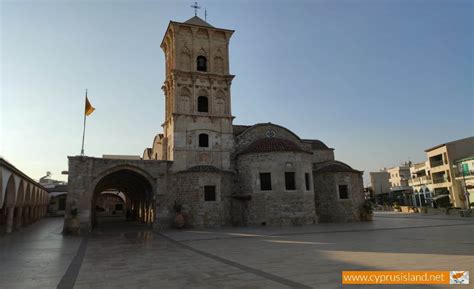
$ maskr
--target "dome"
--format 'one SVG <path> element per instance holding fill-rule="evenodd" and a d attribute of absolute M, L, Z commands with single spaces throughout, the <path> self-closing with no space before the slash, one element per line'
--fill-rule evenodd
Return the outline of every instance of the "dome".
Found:
<path fill-rule="evenodd" d="M 322 141 L 314 139 L 303 139 L 302 141 L 306 143 L 307 143 L 311 144 L 311 148 L 313 149 L 324 150 L 330 150 L 330 148 L 325 144 Z"/>
<path fill-rule="evenodd" d="M 290 140 L 286 139 L 269 137 L 270 138 L 265 138 L 259 139 L 255 141 L 245 148 L 240 154 L 255 153 L 280 152 L 301 152 L 310 153 L 300 148 L 297 144 Z"/>
<path fill-rule="evenodd" d="M 313 169 L 317 172 L 329 172 L 334 173 L 341 172 L 345 172 L 362 173 L 362 171 L 359 171 L 354 169 L 348 165 L 342 162 L 334 160 L 332 160 L 321 163 L 314 164 Z"/>

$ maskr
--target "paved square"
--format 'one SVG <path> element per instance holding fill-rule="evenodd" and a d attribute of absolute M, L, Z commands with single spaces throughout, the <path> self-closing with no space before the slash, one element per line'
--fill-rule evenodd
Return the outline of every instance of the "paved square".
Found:
<path fill-rule="evenodd" d="M 427 216 L 416 214 L 408 215 L 397 213 L 378 213 L 372 223 L 322 224 L 312 226 L 277 228 L 273 227 L 247 228 L 231 228 L 216 230 L 182 230 L 152 231 L 138 225 L 111 223 L 96 230 L 87 238 L 61 236 L 61 219 L 46 219 L 22 231 L 1 239 L 0 288 L 108 288 L 334 288 L 366 288 L 370 286 L 341 286 L 341 270 L 468 270 L 474 273 L 474 220 L 470 218 L 463 219 L 449 216 Z M 391 288 L 421 288 L 417 286 L 377 286 Z M 446 288 L 447 286 L 423 286 L 422 288 Z M 474 288 L 472 284 L 461 288 Z"/>

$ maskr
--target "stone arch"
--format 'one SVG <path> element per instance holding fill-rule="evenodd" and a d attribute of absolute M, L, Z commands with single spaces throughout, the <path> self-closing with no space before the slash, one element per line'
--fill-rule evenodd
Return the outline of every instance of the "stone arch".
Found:
<path fill-rule="evenodd" d="M 187 26 L 180 26 L 178 32 L 180 40 L 181 39 L 191 38 L 192 37 L 192 33 L 191 29 Z"/>
<path fill-rule="evenodd" d="M 2 232 L 10 233 L 13 229 L 13 225 L 14 209 L 16 201 L 16 181 L 13 173 L 9 175 L 9 176 L 6 182 L 5 195 L 3 206 L 0 209 L 0 226 Z"/>
<path fill-rule="evenodd" d="M 222 115 L 227 113 L 226 98 L 225 94 L 222 90 L 218 90 L 215 97 L 214 112 L 219 115 Z"/>
<path fill-rule="evenodd" d="M 25 194 L 24 206 L 23 215 L 23 225 L 25 225 L 29 224 L 31 219 L 30 217 L 30 213 L 32 202 L 32 184 L 30 183 L 28 183 L 26 187 Z"/>
<path fill-rule="evenodd" d="M 208 91 L 204 89 L 200 89 L 198 92 L 197 103 L 197 111 L 200 112 L 205 112 L 205 113 L 209 112 L 209 106 Z"/>
<path fill-rule="evenodd" d="M 210 37 L 209 36 L 208 30 L 204 29 L 199 29 L 196 34 L 197 38 L 203 39 L 206 40 Z"/>
<path fill-rule="evenodd" d="M 92 205 L 91 223 L 93 226 L 98 224 L 97 213 L 95 209 L 98 196 L 103 192 L 107 190 L 112 189 L 119 191 L 125 194 L 126 198 L 129 202 L 125 204 L 126 210 L 137 219 L 148 224 L 154 223 L 155 209 L 155 197 L 154 193 L 156 184 L 154 178 L 147 172 L 138 167 L 127 165 L 120 165 L 106 170 L 96 177 L 91 186 L 93 194 L 91 199 Z"/>
<path fill-rule="evenodd" d="M 32 190 L 31 203 L 32 206 L 36 206 L 37 204 L 37 187 L 33 186 Z"/>
<path fill-rule="evenodd" d="M 14 175 L 15 174 L 11 174 L 7 182 L 5 193 L 4 207 L 7 208 L 12 208 L 15 206 L 16 200 L 16 181 Z"/>
<path fill-rule="evenodd" d="M 126 210 L 125 205 L 127 202 L 127 197 L 121 192 L 114 193 L 113 191 L 105 191 L 97 195 L 97 199 L 96 206 L 101 207 L 102 211 L 108 214 L 112 213 L 112 215 L 116 215 L 116 213 L 124 215 Z"/>
<path fill-rule="evenodd" d="M 190 113 L 191 111 L 191 100 L 190 102 L 191 96 L 191 92 L 188 88 L 184 87 L 180 89 L 180 92 L 178 106 L 178 111 L 182 113 Z"/>
<path fill-rule="evenodd" d="M 23 179 L 19 185 L 17 199 L 14 211 L 13 229 L 17 229 L 21 227 L 23 223 L 23 210 L 25 198 L 26 190 L 26 183 Z"/>
<path fill-rule="evenodd" d="M 180 55 L 180 59 L 181 67 L 183 70 L 187 71 L 191 70 L 191 53 L 189 49 L 185 44 L 181 51 Z"/>
<path fill-rule="evenodd" d="M 197 57 L 196 60 L 196 70 L 202 72 L 207 72 L 208 70 L 208 61 L 206 56 L 200 53 Z"/>
<path fill-rule="evenodd" d="M 198 92 L 198 96 L 206 96 L 206 98 L 209 94 L 207 90 L 205 89 L 200 89 Z"/>
<path fill-rule="evenodd" d="M 216 53 L 213 60 L 214 68 L 214 72 L 219 74 L 223 74 L 225 69 L 224 68 L 224 58 L 221 49 L 219 48 Z"/>
<path fill-rule="evenodd" d="M 198 136 L 198 146 L 201 147 L 205 147 L 205 148 L 209 147 L 209 135 L 206 133 L 200 133 Z"/>
<path fill-rule="evenodd" d="M 16 206 L 20 207 L 24 206 L 25 197 L 26 193 L 26 188 L 25 181 L 22 180 L 19 186 L 18 190 L 18 194 L 17 199 Z"/>

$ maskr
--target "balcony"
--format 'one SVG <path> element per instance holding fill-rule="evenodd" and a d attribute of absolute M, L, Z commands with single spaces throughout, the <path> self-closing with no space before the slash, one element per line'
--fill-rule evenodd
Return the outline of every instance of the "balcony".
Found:
<path fill-rule="evenodd" d="M 443 177 L 433 177 L 433 184 L 437 184 L 441 183 L 450 182 L 450 180 L 445 176 L 441 176 Z"/>
<path fill-rule="evenodd" d="M 461 177 L 461 178 L 463 177 L 463 173 L 464 173 L 464 177 L 467 177 L 474 176 L 474 170 L 470 170 L 468 171 L 461 172 L 457 171 L 455 172 L 455 176 L 456 178 Z"/>
<path fill-rule="evenodd" d="M 409 180 L 409 185 L 412 186 L 416 186 L 430 184 L 431 182 L 431 177 L 427 176 L 423 176 L 419 177 L 413 178 Z"/>
<path fill-rule="evenodd" d="M 438 160 L 430 161 L 430 166 L 432 167 L 436 167 L 441 166 L 445 164 L 443 160 L 441 159 L 442 160 Z"/>

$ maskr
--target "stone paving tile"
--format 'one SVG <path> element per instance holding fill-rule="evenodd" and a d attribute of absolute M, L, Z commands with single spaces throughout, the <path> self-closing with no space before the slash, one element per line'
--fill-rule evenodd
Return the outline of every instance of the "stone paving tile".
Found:
<path fill-rule="evenodd" d="M 141 226 L 120 226 L 99 228 L 88 239 L 81 262 L 74 288 L 78 289 L 113 288 L 194 288 L 228 289 L 295 288 L 341 288 L 341 270 L 468 270 L 474 273 L 474 218 L 463 219 L 452 217 L 391 213 L 377 213 L 374 223 L 336 224 L 322 224 L 313 226 L 293 227 L 225 228 L 217 230 L 170 230 L 157 232 Z M 78 251 L 81 238 L 61 236 L 62 219 L 45 219 L 21 231 L 0 239 L 0 289 L 56 288 Z M 390 289 L 450 288 L 446 286 L 394 286 Z M 344 289 L 389 288 L 385 286 L 345 286 Z"/>
<path fill-rule="evenodd" d="M 399 219 L 396 215 L 389 215 L 386 219 L 384 215 L 375 220 L 374 224 L 350 224 L 351 228 L 346 224 L 331 224 L 323 226 L 311 226 L 304 230 L 300 228 L 242 228 L 241 234 L 236 233 L 236 229 L 212 231 L 212 238 L 202 238 L 204 234 L 194 230 L 183 231 L 183 235 L 176 231 L 165 231 L 165 235 L 177 240 L 182 240 L 189 246 L 253 268 L 318 288 L 341 288 L 341 270 L 467 270 L 474 271 L 474 252 L 471 242 L 474 237 L 473 219 L 459 220 L 452 218 L 412 218 L 408 215 L 401 215 Z M 408 286 L 390 286 L 390 288 L 420 288 L 420 286 Z M 445 288 L 446 286 L 428 286 L 425 288 Z M 373 232 L 372 228 L 384 228 Z M 241 237 L 252 233 L 254 236 Z"/>
<path fill-rule="evenodd" d="M 56 288 L 58 284 L 76 253 L 81 238 L 77 237 L 64 237 L 61 233 L 62 231 L 63 219 L 59 218 L 48 218 L 39 221 L 10 235 L 0 237 L 0 289 Z"/>

